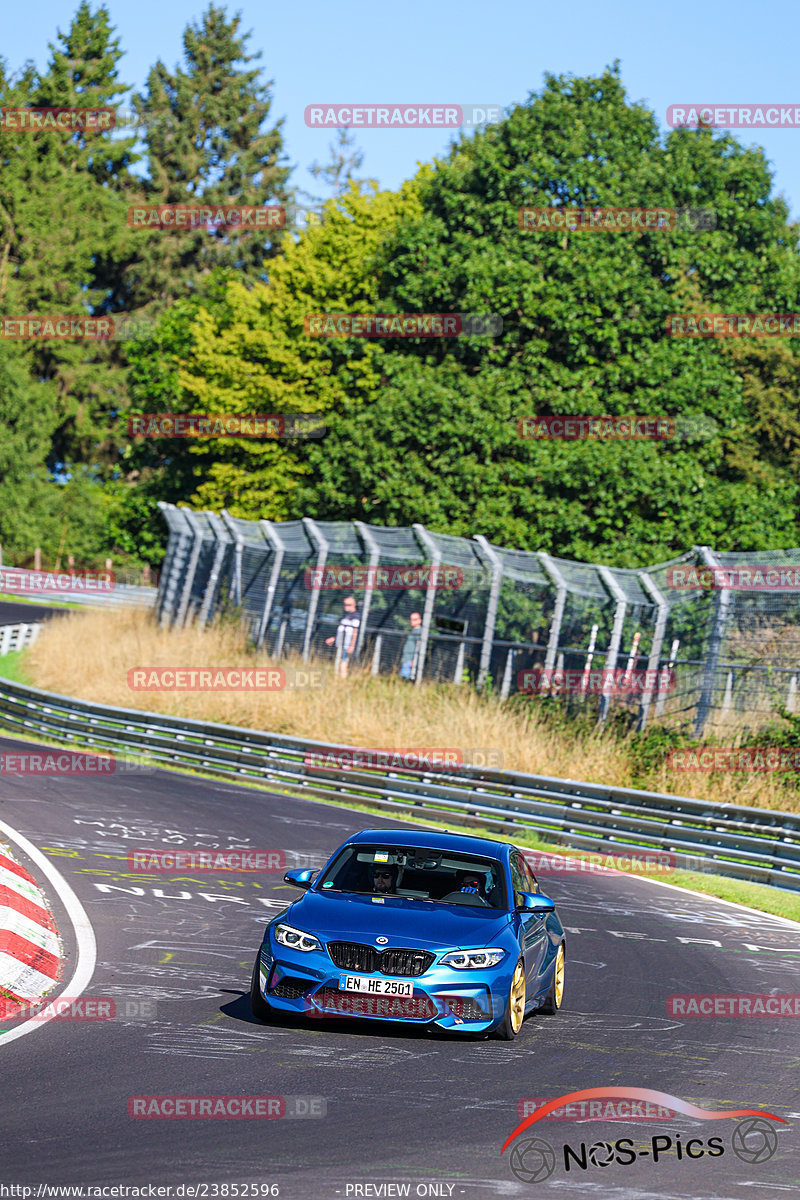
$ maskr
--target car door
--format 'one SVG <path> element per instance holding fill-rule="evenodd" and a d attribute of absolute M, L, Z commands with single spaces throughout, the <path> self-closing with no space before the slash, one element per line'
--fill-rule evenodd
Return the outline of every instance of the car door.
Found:
<path fill-rule="evenodd" d="M 540 985 L 539 978 L 542 971 L 548 943 L 545 915 L 524 909 L 517 912 L 516 916 L 520 923 L 520 940 L 523 951 L 525 966 L 527 995 L 529 999 L 538 992 Z M 517 850 L 510 855 L 510 862 L 515 908 L 519 901 L 520 893 L 535 893 L 539 891 L 537 883 L 524 858 Z"/>

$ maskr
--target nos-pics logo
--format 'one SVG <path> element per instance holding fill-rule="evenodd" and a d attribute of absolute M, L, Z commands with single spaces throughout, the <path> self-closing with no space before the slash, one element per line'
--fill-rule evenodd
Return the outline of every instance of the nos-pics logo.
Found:
<path fill-rule="evenodd" d="M 549 1178 L 560 1164 L 567 1173 L 606 1168 L 611 1165 L 630 1166 L 639 1159 L 650 1160 L 656 1165 L 666 1157 L 683 1161 L 722 1157 L 726 1152 L 723 1136 L 693 1137 L 683 1142 L 681 1135 L 656 1134 L 645 1142 L 624 1138 L 608 1141 L 582 1142 L 575 1146 L 565 1143 L 558 1152 L 546 1139 L 536 1136 L 517 1142 L 509 1157 L 510 1170 L 519 1180 L 527 1184 L 540 1183 Z M 700 1120 L 740 1119 L 731 1137 L 730 1149 L 737 1158 L 749 1165 L 757 1165 L 770 1160 L 777 1150 L 777 1133 L 770 1120 L 786 1124 L 783 1118 L 760 1110 L 709 1110 L 700 1108 L 669 1094 L 646 1088 L 606 1087 L 582 1090 L 564 1095 L 544 1104 L 519 1124 L 503 1145 L 501 1154 L 529 1127 L 563 1105 L 587 1099 L 617 1097 L 651 1102 Z"/>

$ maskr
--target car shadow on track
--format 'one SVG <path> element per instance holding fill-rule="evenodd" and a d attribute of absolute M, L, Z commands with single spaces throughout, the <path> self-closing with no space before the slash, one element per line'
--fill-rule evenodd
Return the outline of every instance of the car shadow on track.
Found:
<path fill-rule="evenodd" d="M 297 1014 L 277 1014 L 268 1022 L 263 1022 L 254 1016 L 251 1009 L 249 992 L 238 992 L 231 989 L 221 989 L 222 994 L 228 994 L 235 998 L 220 1005 L 220 1011 L 228 1017 L 238 1022 L 265 1029 L 276 1028 L 287 1030 L 296 1029 L 310 1029 L 322 1033 L 338 1033 L 380 1038 L 390 1037 L 405 1040 L 434 1039 L 440 1041 L 476 1041 L 485 1040 L 487 1034 L 449 1033 L 435 1027 L 414 1026 L 386 1020 L 361 1020 L 351 1017 L 312 1018 Z"/>

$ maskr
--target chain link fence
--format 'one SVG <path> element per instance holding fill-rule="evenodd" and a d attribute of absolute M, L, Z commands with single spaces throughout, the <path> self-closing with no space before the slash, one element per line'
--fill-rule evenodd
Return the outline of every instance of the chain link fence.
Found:
<path fill-rule="evenodd" d="M 578 563 L 546 554 L 495 547 L 479 534 L 470 539 L 432 532 L 423 526 L 385 528 L 360 522 L 252 521 L 160 503 L 170 533 L 155 607 L 161 626 L 181 625 L 194 618 L 204 625 L 219 613 L 241 613 L 254 643 L 276 659 L 290 654 L 341 659 L 343 599 L 355 595 L 360 620 L 353 658 L 374 674 L 402 672 L 415 685 L 424 679 L 495 688 L 503 698 L 517 692 L 562 696 L 567 708 L 594 706 L 601 721 L 614 709 L 625 709 L 640 730 L 654 717 L 693 725 L 696 735 L 719 721 L 759 724 L 781 704 L 795 712 L 800 661 L 800 549 L 721 554 L 699 546 L 670 561 L 639 570 Z M 411 641 L 411 613 L 423 618 Z"/>

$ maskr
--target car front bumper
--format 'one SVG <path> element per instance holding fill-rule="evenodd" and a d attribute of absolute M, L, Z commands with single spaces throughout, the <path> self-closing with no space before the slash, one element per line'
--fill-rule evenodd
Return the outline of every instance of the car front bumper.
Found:
<path fill-rule="evenodd" d="M 377 979 L 387 978 L 377 973 L 345 971 L 334 964 L 326 950 L 304 953 L 264 942 L 260 956 L 260 990 L 265 1000 L 275 1011 L 321 1018 L 339 1017 L 404 1022 L 472 1032 L 488 1031 L 502 1019 L 506 1007 L 515 960 L 510 954 L 496 968 L 477 970 L 458 970 L 435 962 L 421 975 L 403 980 L 413 984 L 413 995 L 409 997 L 372 995 L 345 991 L 338 987 L 342 974 L 355 974 Z"/>

